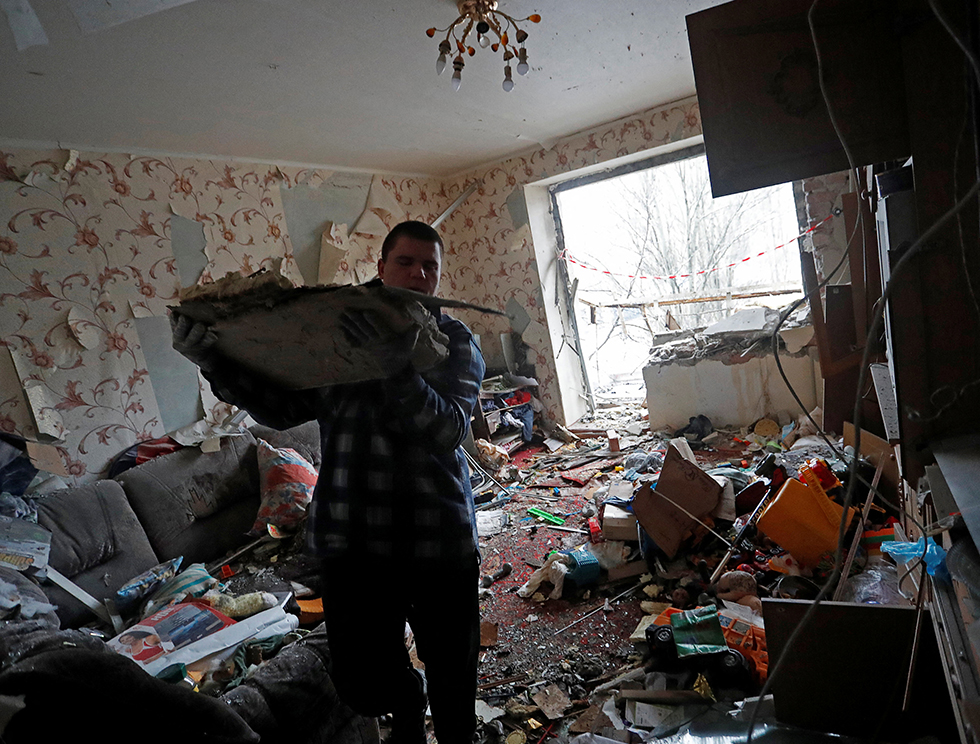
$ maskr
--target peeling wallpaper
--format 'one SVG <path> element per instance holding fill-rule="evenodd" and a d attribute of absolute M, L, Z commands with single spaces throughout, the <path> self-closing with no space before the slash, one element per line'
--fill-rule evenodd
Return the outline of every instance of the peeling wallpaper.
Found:
<path fill-rule="evenodd" d="M 57 151 L 0 150 L 0 382 L 0 431 L 54 444 L 73 483 L 100 478 L 114 455 L 137 441 L 166 434 L 134 318 L 164 315 L 181 287 L 170 231 L 174 214 L 202 224 L 205 238 L 203 282 L 232 271 L 251 273 L 281 258 L 284 273 L 300 281 L 283 207 L 283 189 L 328 187 L 332 171 L 210 161 Z M 483 185 L 441 226 L 446 243 L 442 295 L 503 310 L 512 298 L 525 307 L 532 321 L 523 334 L 537 368 L 540 395 L 550 416 L 561 417 L 555 360 L 562 331 L 548 328 L 522 191 L 524 185 L 700 134 L 700 116 L 694 98 L 647 111 L 563 140 L 550 149 L 540 149 L 445 181 L 375 176 L 364 212 L 354 225 L 328 225 L 322 242 L 334 260 L 328 278 L 337 284 L 371 279 L 383 234 L 403 218 L 432 222 L 475 178 Z M 507 320 L 462 310 L 458 315 L 481 335 L 510 331 Z M 225 413 L 205 395 L 205 407 L 215 419 Z"/>

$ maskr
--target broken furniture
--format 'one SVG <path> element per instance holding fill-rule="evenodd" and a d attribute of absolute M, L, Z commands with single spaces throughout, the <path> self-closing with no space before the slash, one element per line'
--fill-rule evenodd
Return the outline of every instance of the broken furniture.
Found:
<path fill-rule="evenodd" d="M 486 440 L 510 453 L 514 451 L 530 440 L 535 416 L 531 401 L 536 391 L 536 384 L 525 384 L 526 378 L 518 378 L 522 384 L 513 383 L 513 378 L 503 375 L 484 379 L 479 396 L 479 406 L 473 411 L 472 424 L 474 436 Z"/>
<path fill-rule="evenodd" d="M 246 543 L 260 503 L 256 437 L 276 447 L 292 447 L 316 466 L 320 460 L 318 427 L 312 422 L 282 432 L 259 426 L 222 440 L 218 452 L 206 453 L 191 447 L 147 461 L 112 478 L 50 494 L 39 501 L 39 524 L 53 533 L 49 564 L 99 601 L 109 597 L 126 581 L 163 561 L 182 554 L 185 564 L 216 561 Z M 321 630 L 284 649 L 251 680 L 225 694 L 223 710 L 230 706 L 249 729 L 262 734 L 262 741 L 334 741 L 355 744 L 370 740 L 371 723 L 355 714 L 338 700 L 329 679 L 329 656 L 325 635 Z M 61 648 L 85 635 L 72 630 L 94 619 L 88 608 L 57 586 L 44 586 L 45 595 L 57 608 L 57 617 L 49 619 L 50 646 Z M 2 627 L 5 654 L 0 680 L 6 694 L 17 694 L 17 685 L 2 682 L 25 670 L 12 661 L 32 655 L 38 643 L 31 641 L 37 621 L 28 621 L 28 627 Z M 146 700 L 147 722 L 158 712 L 180 713 L 162 705 L 168 685 L 148 675 L 121 657 L 105 666 L 107 675 L 124 660 L 144 679 L 149 694 L 156 690 L 160 695 Z M 33 705 L 55 705 L 49 693 Z M 132 734 L 144 740 L 144 730 Z M 114 720 L 109 710 L 105 722 Z"/>

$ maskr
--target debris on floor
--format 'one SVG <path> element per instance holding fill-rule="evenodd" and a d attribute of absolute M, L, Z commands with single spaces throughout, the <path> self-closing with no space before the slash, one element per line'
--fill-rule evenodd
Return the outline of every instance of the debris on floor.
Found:
<path fill-rule="evenodd" d="M 813 599 L 833 569 L 847 468 L 838 454 L 842 445 L 816 437 L 808 416 L 773 415 L 742 429 L 715 430 L 709 418 L 696 414 L 682 430 L 650 432 L 640 403 L 605 408 L 568 429 L 577 439 L 552 449 L 537 438 L 510 453 L 493 469 L 475 476 L 485 485 L 475 493 L 476 501 L 510 517 L 509 524 L 495 515 L 492 530 L 481 530 L 484 581 L 481 590 L 481 617 L 495 628 L 494 643 L 480 651 L 479 708 L 505 712 L 481 721 L 481 736 L 485 742 L 568 741 L 585 732 L 597 736 L 592 741 L 634 741 L 668 737 L 698 718 L 724 710 L 735 714 L 762 689 L 769 667 L 761 597 Z M 881 499 L 861 513 L 870 491 L 865 483 L 858 488 L 844 545 L 859 528 L 865 536 L 841 557 L 849 559 L 851 582 L 867 568 L 876 582 L 887 574 L 877 569 L 882 549 L 874 536 L 895 524 L 896 512 Z M 859 476 L 870 484 L 875 467 L 862 462 Z M 892 596 L 884 589 L 865 596 Z"/>

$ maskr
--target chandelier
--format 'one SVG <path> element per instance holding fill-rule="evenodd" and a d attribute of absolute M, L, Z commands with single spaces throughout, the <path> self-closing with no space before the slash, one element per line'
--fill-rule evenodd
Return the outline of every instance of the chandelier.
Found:
<path fill-rule="evenodd" d="M 541 21 L 541 15 L 533 14 L 523 19 L 516 20 L 507 14 L 497 10 L 497 0 L 456 0 L 460 16 L 446 29 L 429 28 L 426 32 L 431 39 L 437 33 L 447 33 L 440 43 L 436 67 L 437 75 L 442 73 L 453 50 L 452 38 L 455 42 L 457 55 L 453 61 L 452 88 L 457 91 L 461 84 L 461 74 L 465 64 L 464 55 L 475 56 L 476 48 L 467 45 L 467 40 L 475 27 L 477 43 L 483 48 L 490 47 L 494 53 L 503 48 L 504 73 L 503 90 L 510 92 L 514 86 L 510 60 L 517 59 L 516 72 L 524 76 L 530 69 L 527 60 L 527 54 L 524 43 L 529 34 L 517 24 L 526 21 L 537 23 Z M 461 36 L 456 33 L 463 24 Z M 515 46 L 514 39 L 519 46 Z"/>

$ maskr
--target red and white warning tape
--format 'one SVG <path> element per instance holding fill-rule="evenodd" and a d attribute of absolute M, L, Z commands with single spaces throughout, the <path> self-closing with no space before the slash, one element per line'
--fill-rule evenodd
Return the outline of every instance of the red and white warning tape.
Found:
<path fill-rule="evenodd" d="M 834 218 L 837 215 L 832 213 L 822 220 L 814 224 L 804 232 L 771 249 L 754 254 L 728 264 L 685 274 L 676 274 L 664 276 L 652 276 L 623 274 L 600 269 L 589 265 L 575 259 L 568 255 L 567 249 L 560 254 L 559 258 L 589 270 L 608 275 L 629 278 L 657 280 L 684 278 L 706 274 L 733 267 L 751 260 L 768 254 L 785 247 L 814 231 L 822 225 Z"/>

